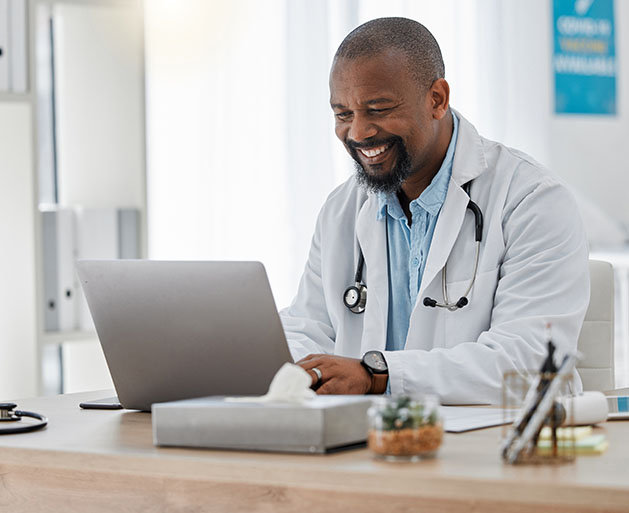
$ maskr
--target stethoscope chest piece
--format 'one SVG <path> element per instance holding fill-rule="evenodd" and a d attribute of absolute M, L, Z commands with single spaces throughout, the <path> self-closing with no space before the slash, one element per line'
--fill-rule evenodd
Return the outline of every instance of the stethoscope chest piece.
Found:
<path fill-rule="evenodd" d="M 13 411 L 17 406 L 15 403 L 0 403 L 0 422 L 16 421 L 20 420 L 20 417 L 16 415 Z"/>
<path fill-rule="evenodd" d="M 26 411 L 16 410 L 17 405 L 14 403 L 0 403 L 0 434 L 12 434 L 33 431 L 42 428 L 47 425 L 48 421 L 46 417 L 40 414 Z M 14 425 L 4 425 L 4 423 L 10 423 L 20 421 L 24 417 L 29 417 L 37 420 L 38 422 L 25 423 L 18 426 Z"/>
<path fill-rule="evenodd" d="M 350 311 L 356 314 L 362 314 L 365 310 L 367 298 L 367 286 L 362 281 L 362 275 L 364 263 L 364 256 L 361 249 L 359 247 L 359 255 L 357 267 L 354 279 L 354 285 L 347 288 L 343 294 L 343 303 Z"/>
<path fill-rule="evenodd" d="M 359 314 L 365 311 L 367 296 L 367 287 L 358 280 L 354 285 L 347 288 L 344 293 L 343 297 L 344 305 L 354 313 Z"/>

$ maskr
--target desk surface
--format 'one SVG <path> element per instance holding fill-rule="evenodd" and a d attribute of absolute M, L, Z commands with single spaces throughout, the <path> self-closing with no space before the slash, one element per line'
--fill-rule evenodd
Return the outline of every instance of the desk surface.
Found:
<path fill-rule="evenodd" d="M 297 455 L 163 448 L 153 447 L 150 414 L 130 411 L 79 410 L 78 402 L 110 395 L 102 392 L 22 400 L 19 409 L 41 412 L 49 417 L 49 426 L 44 430 L 26 434 L 0 436 L 0 511 L 104 511 L 120 513 L 128 511 L 252 511 L 269 512 L 363 510 L 384 507 L 385 511 L 509 511 L 629 511 L 629 421 L 607 422 L 599 429 L 607 435 L 610 446 L 605 454 L 598 456 L 580 456 L 575 463 L 553 466 L 509 466 L 502 463 L 498 449 L 501 427 L 460 434 L 447 434 L 438 458 L 417 463 L 386 463 L 373 460 L 367 448 L 329 455 Z"/>

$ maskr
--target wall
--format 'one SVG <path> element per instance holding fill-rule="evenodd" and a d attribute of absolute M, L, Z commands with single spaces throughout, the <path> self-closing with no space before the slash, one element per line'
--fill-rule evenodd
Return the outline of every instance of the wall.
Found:
<path fill-rule="evenodd" d="M 36 339 L 35 280 L 34 217 L 35 207 L 33 199 L 32 154 L 31 109 L 28 103 L 0 101 L 0 189 L 2 196 L 0 203 L 0 271 L 1 275 L 0 300 L 0 401 L 35 395 L 37 390 Z"/>
<path fill-rule="evenodd" d="M 617 78 L 617 91 L 618 113 L 616 117 L 588 116 L 552 116 L 550 120 L 550 160 L 553 167 L 582 193 L 592 199 L 603 211 L 617 219 L 629 227 L 629 202 L 626 197 L 629 190 L 629 113 L 627 108 L 629 101 L 629 2 L 622 0 L 615 0 L 615 13 L 616 52 L 618 65 Z"/>
<path fill-rule="evenodd" d="M 500 2 L 496 0 L 477 1 L 477 23 L 487 26 L 488 30 L 479 32 L 476 39 L 478 72 L 476 79 L 476 98 L 465 97 L 464 110 L 469 105 L 474 106 L 474 122 L 484 135 L 525 151 L 560 175 L 578 196 L 592 245 L 605 245 L 614 240 L 620 241 L 629 226 L 629 210 L 625 196 L 629 187 L 629 173 L 625 172 L 629 158 L 629 145 L 624 141 L 629 133 L 629 118 L 626 108 L 629 94 L 629 2 L 615 1 L 616 52 L 618 64 L 617 86 L 618 114 L 614 117 L 583 115 L 558 115 L 554 113 L 554 79 L 552 71 L 552 0 L 533 0 L 526 2 Z M 456 87 L 466 87 L 465 80 L 455 81 Z M 624 224 L 624 232 L 616 223 Z"/>

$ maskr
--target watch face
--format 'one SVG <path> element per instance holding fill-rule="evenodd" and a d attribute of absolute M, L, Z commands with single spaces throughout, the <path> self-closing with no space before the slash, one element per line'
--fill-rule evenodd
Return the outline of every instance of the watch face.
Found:
<path fill-rule="evenodd" d="M 386 372 L 388 368 L 387 364 L 381 352 L 377 351 L 370 351 L 365 354 L 363 359 L 366 365 L 372 369 L 375 373 L 379 373 Z"/>

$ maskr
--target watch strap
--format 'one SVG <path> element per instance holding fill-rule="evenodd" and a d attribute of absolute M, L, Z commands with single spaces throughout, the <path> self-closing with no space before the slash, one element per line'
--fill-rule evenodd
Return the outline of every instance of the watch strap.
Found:
<path fill-rule="evenodd" d="M 376 374 L 372 372 L 371 375 L 371 385 L 370 389 L 368 393 L 371 394 L 384 394 L 387 388 L 389 375 L 386 373 Z"/>

